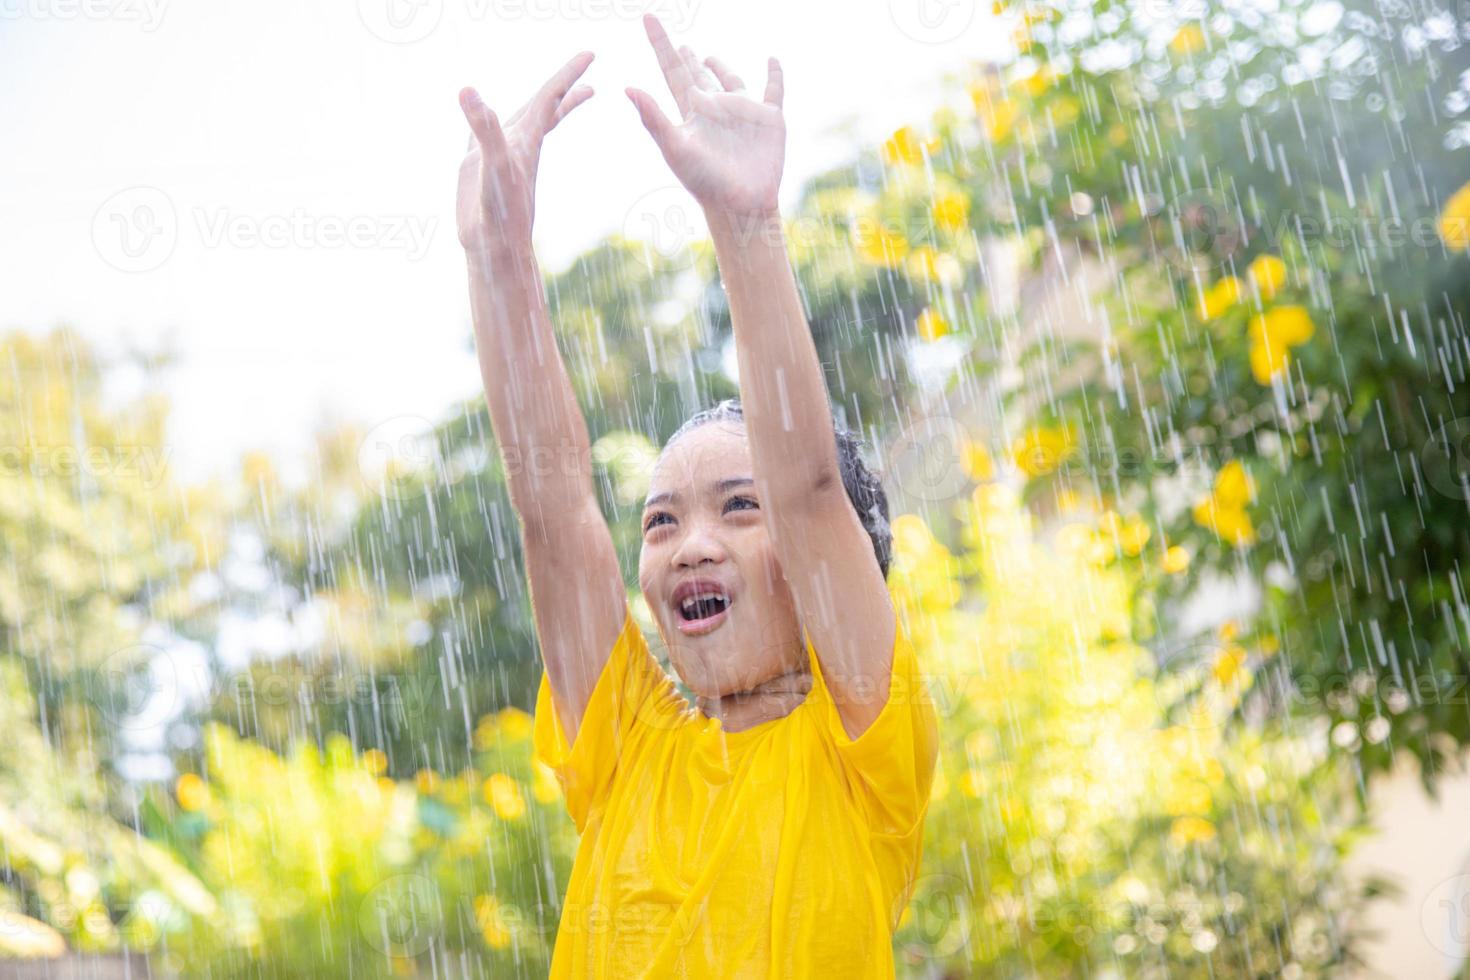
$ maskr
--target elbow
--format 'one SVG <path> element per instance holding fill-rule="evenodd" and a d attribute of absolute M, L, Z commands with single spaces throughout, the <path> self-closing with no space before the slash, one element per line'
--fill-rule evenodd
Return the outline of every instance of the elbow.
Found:
<path fill-rule="evenodd" d="M 827 464 L 819 466 L 810 480 L 811 496 L 817 499 L 834 490 L 842 491 L 844 486 L 839 464 L 835 460 Z"/>

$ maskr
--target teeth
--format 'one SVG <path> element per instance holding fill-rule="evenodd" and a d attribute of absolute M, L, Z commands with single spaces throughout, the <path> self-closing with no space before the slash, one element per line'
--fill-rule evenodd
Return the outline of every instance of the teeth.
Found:
<path fill-rule="evenodd" d="M 686 613 L 692 613 L 695 609 L 697 603 L 703 600 L 719 598 L 728 606 L 729 602 L 728 595 L 721 593 L 700 593 L 684 600 L 681 605 L 682 611 Z"/>

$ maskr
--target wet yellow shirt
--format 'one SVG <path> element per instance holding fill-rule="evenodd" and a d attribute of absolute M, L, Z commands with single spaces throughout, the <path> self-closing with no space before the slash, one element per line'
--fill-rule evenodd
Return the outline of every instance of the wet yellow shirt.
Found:
<path fill-rule="evenodd" d="M 922 831 L 937 754 L 937 722 L 902 621 L 896 629 L 890 697 L 875 722 L 855 741 L 846 734 L 809 642 L 814 684 L 805 701 L 785 717 L 729 734 L 688 704 L 656 661 L 630 612 L 592 695 L 574 746 L 568 746 L 543 672 L 535 715 L 534 750 L 558 774 L 572 818 L 581 833 L 553 955 L 551 977 L 889 978 L 895 975 L 890 938 L 911 892 L 921 859 Z"/>

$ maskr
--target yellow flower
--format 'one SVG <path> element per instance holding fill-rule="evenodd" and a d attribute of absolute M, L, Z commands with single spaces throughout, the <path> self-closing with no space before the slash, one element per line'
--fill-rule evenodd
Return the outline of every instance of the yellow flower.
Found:
<path fill-rule="evenodd" d="M 1197 780 L 1190 779 L 1170 789 L 1164 800 L 1165 811 L 1174 816 L 1208 813 L 1211 802 L 1211 796 L 1208 786 Z"/>
<path fill-rule="evenodd" d="M 1056 470 L 1073 447 L 1069 428 L 1054 426 L 1041 426 L 1032 429 L 1013 443 L 1011 451 L 1016 465 L 1031 478 Z"/>
<path fill-rule="evenodd" d="M 896 267 L 909 250 L 909 242 L 900 234 L 891 232 L 879 223 L 868 220 L 860 220 L 855 229 L 858 253 L 863 260 L 873 264 L 889 267 Z"/>
<path fill-rule="evenodd" d="M 1138 556 L 1151 536 L 1151 528 L 1136 515 L 1131 515 L 1126 519 L 1114 511 L 1108 510 L 1102 516 L 1099 522 L 1100 530 L 1111 554 L 1115 541 L 1120 551 L 1129 556 Z"/>
<path fill-rule="evenodd" d="M 1290 362 L 1288 348 L 1304 343 L 1314 335 L 1314 325 L 1307 310 L 1300 306 L 1279 306 L 1253 317 L 1249 325 L 1250 345 L 1250 361 L 1253 375 L 1260 384 L 1269 385 L 1275 376 L 1285 371 Z"/>
<path fill-rule="evenodd" d="M 177 780 L 175 790 L 180 806 L 185 810 L 191 812 L 196 812 L 204 807 L 208 799 L 208 788 L 199 775 L 192 773 L 184 773 Z"/>
<path fill-rule="evenodd" d="M 983 482 L 992 479 L 994 474 L 994 467 L 992 458 L 986 446 L 981 443 L 973 442 L 966 440 L 961 447 L 961 465 L 963 470 L 970 479 L 977 482 Z"/>
<path fill-rule="evenodd" d="M 1286 282 L 1286 267 L 1281 258 L 1264 253 L 1251 262 L 1247 269 L 1247 276 L 1258 291 L 1262 299 L 1271 299 Z"/>
<path fill-rule="evenodd" d="M 387 766 L 387 757 L 380 749 L 373 748 L 364 752 L 361 757 L 362 766 L 370 773 L 376 775 L 383 772 Z"/>
<path fill-rule="evenodd" d="M 1314 323 L 1305 307 L 1294 305 L 1274 307 L 1266 312 L 1252 318 L 1250 329 L 1252 337 L 1262 337 L 1274 347 L 1290 347 L 1306 343 L 1314 334 Z"/>
<path fill-rule="evenodd" d="M 1193 511 L 1194 521 L 1215 532 L 1221 538 L 1239 547 L 1253 542 L 1255 538 L 1253 525 L 1245 507 L 1254 495 L 1254 484 L 1241 462 L 1235 459 L 1225 465 L 1216 476 L 1211 496 L 1197 503 Z"/>
<path fill-rule="evenodd" d="M 1217 835 L 1214 826 L 1207 820 L 1194 816 L 1187 816 L 1176 819 L 1171 826 L 1171 839 L 1177 844 L 1182 846 L 1197 841 L 1204 842 L 1212 839 Z"/>
<path fill-rule="evenodd" d="M 930 308 L 926 308 L 918 317 L 916 323 L 917 332 L 922 339 L 932 342 L 949 333 L 951 329 L 944 317 Z"/>
<path fill-rule="evenodd" d="M 921 140 L 913 127 L 905 126 L 897 130 L 882 146 L 883 160 L 890 165 L 917 165 L 922 164 L 926 156 L 933 157 L 940 148 L 938 140 L 933 139 Z"/>
<path fill-rule="evenodd" d="M 893 520 L 891 525 L 893 554 L 896 558 L 902 555 L 914 560 L 915 564 L 930 553 L 938 544 L 926 523 L 915 514 L 901 514 Z"/>
<path fill-rule="evenodd" d="M 1243 509 L 1220 507 L 1212 500 L 1207 500 L 1196 505 L 1193 512 L 1194 520 L 1201 525 L 1213 531 L 1224 540 L 1239 547 L 1252 543 L 1254 539 L 1254 530 L 1250 517 Z"/>
<path fill-rule="evenodd" d="M 1077 119 L 1082 111 L 1078 100 L 1068 97 L 1054 99 L 1049 106 L 1052 124 L 1059 129 L 1066 126 Z"/>
<path fill-rule="evenodd" d="M 1232 460 L 1220 469 L 1214 480 L 1213 495 L 1217 503 L 1228 508 L 1241 508 L 1250 502 L 1254 493 L 1254 483 L 1240 460 Z"/>
<path fill-rule="evenodd" d="M 533 719 L 528 713 L 521 709 L 513 706 L 509 706 L 499 711 L 498 720 L 499 729 L 503 737 L 512 741 L 518 741 L 530 737 L 533 726 Z"/>
<path fill-rule="evenodd" d="M 1033 98 L 1038 97 L 1046 92 L 1055 82 L 1058 75 L 1049 65 L 1012 84 Z"/>
<path fill-rule="evenodd" d="M 997 97 L 992 89 L 984 87 L 971 87 L 971 93 L 978 118 L 989 139 L 993 142 L 1000 142 L 1010 134 L 1020 109 L 1013 100 L 1004 96 Z"/>
<path fill-rule="evenodd" d="M 418 791 L 421 795 L 431 795 L 437 790 L 440 780 L 438 775 L 429 769 L 420 769 L 415 776 L 415 784 Z"/>
<path fill-rule="evenodd" d="M 524 815 L 526 808 L 525 802 L 518 785 L 514 779 L 504 773 L 494 773 L 487 779 L 483 789 L 483 794 L 487 802 L 491 804 L 497 815 L 504 820 L 516 820 Z"/>
<path fill-rule="evenodd" d="M 1290 361 L 1289 354 L 1284 347 L 1273 347 L 1261 340 L 1253 340 L 1249 350 L 1250 363 L 1253 376 L 1261 385 L 1269 385 L 1274 377 L 1286 371 Z"/>
<path fill-rule="evenodd" d="M 1180 574 L 1187 570 L 1190 563 L 1190 553 L 1182 546 L 1176 545 L 1167 548 L 1162 560 L 1163 570 L 1168 574 Z"/>
<path fill-rule="evenodd" d="M 1464 251 L 1470 247 L 1470 183 L 1466 183 L 1450 197 L 1446 203 L 1439 220 L 1439 233 L 1447 248 L 1453 251 Z"/>
<path fill-rule="evenodd" d="M 1215 319 L 1239 302 L 1243 294 L 1243 284 L 1237 277 L 1227 276 L 1217 282 L 1200 296 L 1200 313 L 1206 319 Z"/>
<path fill-rule="evenodd" d="M 501 913 L 499 900 L 494 896 L 482 894 L 472 900 L 476 923 L 481 927 L 485 941 L 491 948 L 506 949 L 511 945 L 512 937 L 504 917 Z"/>
<path fill-rule="evenodd" d="M 1251 680 L 1249 674 L 1245 672 L 1244 667 L 1247 655 L 1243 647 L 1232 643 L 1225 646 L 1216 658 L 1211 668 L 1211 673 L 1215 680 L 1223 686 L 1228 687 L 1238 679 L 1244 687 L 1250 686 Z"/>
<path fill-rule="evenodd" d="M 1005 100 L 996 104 L 984 118 L 984 122 L 987 135 L 992 141 L 997 142 L 1004 140 L 1011 132 L 1015 120 L 1020 112 L 1017 106 L 1012 100 Z"/>
<path fill-rule="evenodd" d="M 941 194 L 934 199 L 931 208 L 932 217 L 937 227 L 952 232 L 961 231 L 966 227 L 970 206 L 969 198 L 964 194 L 956 192 Z"/>
<path fill-rule="evenodd" d="M 1108 143 L 1115 147 L 1121 146 L 1128 140 L 1128 128 L 1121 123 L 1114 123 L 1109 129 L 1107 133 Z"/>
<path fill-rule="evenodd" d="M 1198 24 L 1188 24 L 1181 27 L 1170 42 L 1170 47 L 1176 54 L 1187 56 L 1201 50 L 1205 45 L 1205 36 Z"/>

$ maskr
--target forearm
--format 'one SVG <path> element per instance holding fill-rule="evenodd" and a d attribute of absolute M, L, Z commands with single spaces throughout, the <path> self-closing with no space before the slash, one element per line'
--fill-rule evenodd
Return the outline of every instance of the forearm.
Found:
<path fill-rule="evenodd" d="M 529 243 L 467 252 L 471 302 L 477 354 L 492 425 L 500 450 L 512 504 L 528 528 L 594 499 L 588 430 L 557 347 L 538 267 Z"/>
<path fill-rule="evenodd" d="M 765 481 L 764 493 L 776 501 L 806 501 L 816 489 L 841 484 L 830 405 L 820 363 L 786 249 L 779 211 L 734 217 L 713 213 L 707 215 L 719 268 L 728 297 L 735 338 L 742 405 L 757 479 Z"/>

